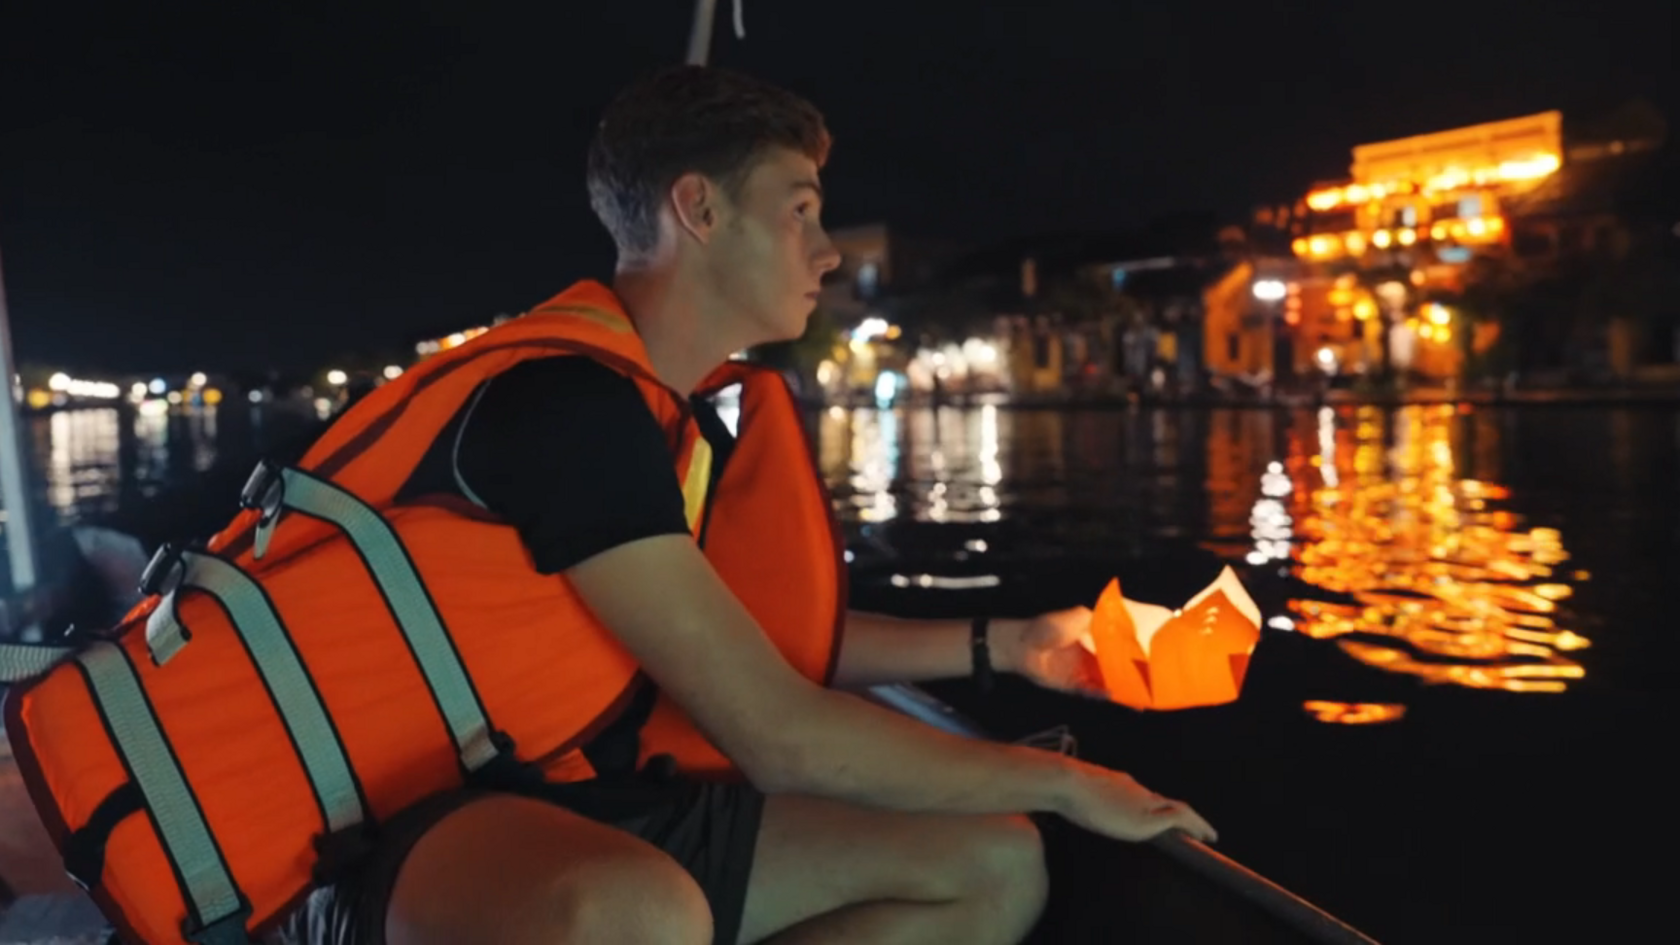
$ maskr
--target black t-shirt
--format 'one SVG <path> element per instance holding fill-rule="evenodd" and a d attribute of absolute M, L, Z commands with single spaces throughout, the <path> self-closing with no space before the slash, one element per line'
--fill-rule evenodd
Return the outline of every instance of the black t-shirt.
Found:
<path fill-rule="evenodd" d="M 565 356 L 528 360 L 484 383 L 435 441 L 397 497 L 399 501 L 439 493 L 463 497 L 480 504 L 518 529 L 539 573 L 555 574 L 613 547 L 650 536 L 689 533 L 681 487 L 674 473 L 674 447 L 633 381 L 589 357 Z M 693 397 L 696 419 L 714 452 L 712 475 L 714 486 L 735 439 L 709 402 Z"/>

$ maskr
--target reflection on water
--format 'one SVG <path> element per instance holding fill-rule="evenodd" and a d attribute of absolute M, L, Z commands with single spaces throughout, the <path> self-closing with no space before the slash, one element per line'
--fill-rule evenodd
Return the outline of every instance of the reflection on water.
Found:
<path fill-rule="evenodd" d="M 828 409 L 813 418 L 817 458 L 846 526 L 891 550 L 882 534 L 907 523 L 960 523 L 949 556 L 981 564 L 980 573 L 899 575 L 901 585 L 961 589 L 994 586 L 985 562 L 1009 555 L 1080 556 L 1146 550 L 1163 539 L 1191 540 L 1258 571 L 1289 573 L 1340 602 L 1299 597 L 1266 621 L 1269 628 L 1329 640 L 1363 663 L 1435 682 L 1514 691 L 1559 691 L 1585 673 L 1579 657 L 1588 644 L 1567 604 L 1586 573 L 1564 570 L 1570 558 L 1563 529 L 1530 524 L 1513 508 L 1513 488 L 1502 481 L 1502 465 L 1519 451 L 1496 413 L 1440 407 L 1322 409 L 1315 412 L 1237 410 L 1021 411 L 987 405 L 968 408 Z M 106 512 L 211 465 L 223 434 L 215 408 L 145 409 L 125 424 L 114 409 L 62 411 L 31 421 L 46 503 L 65 521 Z M 1634 421 L 1618 415 L 1605 425 L 1613 440 L 1605 451 L 1621 487 L 1641 487 Z M 1313 703 L 1305 710 L 1328 721 L 1383 721 L 1402 714 L 1379 706 Z M 1027 536 L 998 547 L 993 532 L 1006 521 Z"/>
<path fill-rule="evenodd" d="M 169 416 L 167 412 L 151 409 L 141 413 L 135 418 L 134 427 L 137 439 L 136 464 L 136 480 L 146 483 L 157 483 L 165 480 L 170 464 Z"/>
<path fill-rule="evenodd" d="M 1496 481 L 1502 456 L 1499 425 L 1488 415 L 1446 407 L 1324 409 L 1297 413 L 1241 410 L 1088 412 L 1020 411 L 986 408 L 830 409 L 817 419 L 819 463 L 835 491 L 842 518 L 858 533 L 895 521 L 981 523 L 1020 518 L 1062 552 L 1111 552 L 1121 543 L 1185 537 L 1258 569 L 1292 575 L 1352 604 L 1295 598 L 1267 626 L 1334 641 L 1343 651 L 1366 664 L 1440 683 L 1527 692 L 1558 691 L 1585 673 L 1575 654 L 1588 646 L 1563 605 L 1587 573 L 1559 571 L 1570 557 L 1559 529 L 1531 526 L 1507 506 L 1511 489 Z M 1345 724 L 1395 721 L 1405 713 L 1402 706 L 1313 702 L 1303 708 L 1322 721 Z M 985 587 L 996 579 L 915 574 L 893 578 L 902 587 Z"/>
<path fill-rule="evenodd" d="M 1273 561 L 1285 561 L 1290 558 L 1293 538 L 1293 520 L 1285 504 L 1294 492 L 1293 482 L 1284 471 L 1281 463 L 1271 462 L 1260 480 L 1261 498 L 1255 501 L 1250 517 L 1251 533 L 1254 539 L 1253 550 L 1247 554 L 1249 564 L 1263 565 Z"/>
<path fill-rule="evenodd" d="M 1394 721 L 1403 717 L 1407 708 L 1403 705 L 1378 703 L 1351 703 L 1314 700 L 1303 702 L 1303 708 L 1315 716 L 1318 721 L 1335 724 L 1370 724 Z"/>
<path fill-rule="evenodd" d="M 1190 410 L 1084 411 L 1017 410 L 986 405 L 969 408 L 828 409 L 814 419 L 819 465 L 833 491 L 841 519 L 857 529 L 897 522 L 988 524 L 1011 520 L 1025 525 L 1061 552 L 1114 551 L 1117 543 L 1140 549 L 1156 538 L 1248 538 L 1259 481 L 1288 423 L 1275 414 L 1255 412 Z"/>
<path fill-rule="evenodd" d="M 79 511 L 107 511 L 115 507 L 121 472 L 118 456 L 118 422 L 116 409 L 58 411 L 48 417 L 49 433 L 45 475 L 46 492 L 50 506 L 63 517 L 70 517 Z"/>
<path fill-rule="evenodd" d="M 153 495 L 166 484 L 211 468 L 218 456 L 218 416 L 216 406 L 169 406 L 160 401 L 144 402 L 135 413 L 120 412 L 115 407 L 62 410 L 29 419 L 40 492 L 60 522 L 72 522 L 116 511 L 125 500 Z"/>
<path fill-rule="evenodd" d="M 1344 651 L 1368 664 L 1437 682 L 1516 691 L 1559 691 L 1585 671 L 1568 653 L 1587 647 L 1589 641 L 1559 624 L 1560 606 L 1574 592 L 1555 572 L 1569 557 L 1557 529 L 1525 526 L 1520 516 L 1498 506 L 1511 492 L 1499 483 L 1459 475 L 1457 456 L 1464 447 L 1457 410 L 1450 406 L 1417 406 L 1390 413 L 1371 408 L 1357 410 L 1343 422 L 1327 407 L 1318 413 L 1314 441 L 1294 440 L 1282 464 L 1304 485 L 1289 507 L 1301 539 L 1292 552 L 1300 579 L 1330 591 L 1351 594 L 1355 604 L 1292 600 L 1297 630 L 1317 638 L 1363 637 L 1337 640 Z M 1491 426 L 1468 427 L 1481 437 L 1497 435 Z"/>
<path fill-rule="evenodd" d="M 914 519 L 942 523 L 996 522 L 1002 518 L 999 488 L 1005 474 L 999 459 L 1000 441 L 1010 438 L 1011 417 L 989 404 L 972 410 L 912 410 L 902 419 L 896 410 L 832 408 L 822 416 L 818 438 L 820 467 L 830 482 L 844 485 L 835 491 L 845 517 L 876 524 L 892 521 L 901 514 L 900 496 L 906 499 Z"/>

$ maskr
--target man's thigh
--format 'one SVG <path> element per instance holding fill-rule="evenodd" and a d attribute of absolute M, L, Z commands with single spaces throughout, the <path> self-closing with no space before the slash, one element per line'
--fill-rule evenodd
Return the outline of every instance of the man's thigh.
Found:
<path fill-rule="evenodd" d="M 838 801 L 803 796 L 775 795 L 766 798 L 747 891 L 740 943 L 757 942 L 808 919 L 854 904 L 887 900 L 931 903 L 952 902 L 976 890 L 978 882 L 1015 869 L 1042 867 L 1038 830 L 1027 817 L 906 813 L 866 808 Z"/>
<path fill-rule="evenodd" d="M 273 945 L 413 945 L 417 943 L 549 941 L 582 918 L 611 925 L 615 933 L 639 920 L 666 920 L 678 926 L 711 925 L 704 894 L 679 863 L 641 837 L 543 800 L 514 795 L 464 791 L 432 797 L 388 822 L 379 843 L 345 870 L 336 883 L 318 890 L 266 940 Z M 584 900 L 597 907 L 593 916 L 580 916 L 577 906 Z M 654 939 L 683 940 L 662 930 Z"/>
<path fill-rule="evenodd" d="M 478 800 L 443 819 L 418 840 L 396 876 L 389 900 L 385 931 L 388 945 L 440 945 L 458 942 L 509 943 L 547 943 L 559 940 L 686 943 L 711 939 L 711 920 L 703 892 L 670 856 L 633 835 L 540 800 L 503 795 Z"/>

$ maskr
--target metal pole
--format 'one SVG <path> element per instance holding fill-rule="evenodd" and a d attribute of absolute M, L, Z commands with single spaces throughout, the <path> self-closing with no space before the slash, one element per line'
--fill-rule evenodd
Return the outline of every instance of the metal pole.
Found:
<path fill-rule="evenodd" d="M 704 65 L 708 64 L 716 7 L 716 0 L 696 0 L 694 18 L 692 26 L 686 62 L 692 65 Z"/>
<path fill-rule="evenodd" d="M 5 513 L 4 540 L 7 548 L 13 599 L 17 598 L 34 589 L 38 578 L 34 550 L 30 497 L 17 399 L 16 371 L 4 284 L 3 267 L 0 267 L 0 371 L 4 381 L 4 390 L 0 400 L 0 503 Z M 29 633 L 34 628 L 23 628 Z"/>

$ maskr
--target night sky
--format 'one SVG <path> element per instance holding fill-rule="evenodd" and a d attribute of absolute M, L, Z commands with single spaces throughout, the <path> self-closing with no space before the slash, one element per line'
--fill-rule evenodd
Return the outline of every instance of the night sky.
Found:
<path fill-rule="evenodd" d="M 691 0 L 603 0 L 597 3 L 158 3 L 0 2 L 0 244 L 19 360 L 96 372 L 318 364 L 338 351 L 385 346 L 527 308 L 579 277 L 610 272 L 611 247 L 588 211 L 582 181 L 584 146 L 602 103 L 633 75 L 684 56 Z M 1498 0 L 1447 4 L 1003 2 L 746 0 L 746 41 L 734 39 L 723 0 L 713 62 L 778 80 L 811 97 L 827 114 L 838 143 L 827 175 L 830 225 L 886 220 L 908 232 L 985 242 L 1044 232 L 1126 228 L 1175 211 L 1215 211 L 1236 220 L 1253 203 L 1297 198 L 1313 180 L 1345 174 L 1351 144 L 1561 107 L 1568 115 L 1642 96 L 1677 117 L 1674 4 L 1649 0 Z"/>

